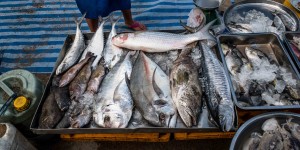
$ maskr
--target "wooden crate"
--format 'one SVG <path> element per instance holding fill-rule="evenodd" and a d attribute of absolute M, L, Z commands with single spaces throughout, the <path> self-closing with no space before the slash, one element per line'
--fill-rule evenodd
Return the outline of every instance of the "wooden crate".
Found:
<path fill-rule="evenodd" d="M 61 134 L 60 136 L 62 140 L 71 140 L 69 141 L 76 140 L 84 140 L 103 141 L 129 141 L 148 142 L 168 142 L 170 139 L 170 133 L 130 133 L 126 134 Z"/>
<path fill-rule="evenodd" d="M 187 140 L 204 139 L 219 139 L 232 138 L 234 136 L 235 132 L 205 132 L 203 133 L 174 133 L 174 139 L 177 140 Z"/>

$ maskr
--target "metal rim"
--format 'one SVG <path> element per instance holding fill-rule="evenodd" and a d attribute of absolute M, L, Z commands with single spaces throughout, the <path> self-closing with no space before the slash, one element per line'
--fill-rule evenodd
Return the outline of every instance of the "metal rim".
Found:
<path fill-rule="evenodd" d="M 234 150 L 235 146 L 236 143 L 238 139 L 243 132 L 245 128 L 246 128 L 250 125 L 256 120 L 267 118 L 269 118 L 271 116 L 287 116 L 300 117 L 300 114 L 295 113 L 291 112 L 266 112 L 268 113 L 264 113 L 256 116 L 248 120 L 241 126 L 240 127 L 235 134 L 231 142 L 229 150 Z"/>
<path fill-rule="evenodd" d="M 283 35 L 283 39 L 288 49 L 288 52 L 289 50 L 295 62 L 295 66 L 296 64 L 298 68 L 296 69 L 300 70 L 300 61 L 297 57 L 295 53 L 294 53 L 292 48 L 290 44 L 288 39 L 287 38 L 287 34 L 299 34 L 300 36 L 300 32 L 298 31 L 299 32 L 288 31 L 286 32 L 284 32 Z"/>
<path fill-rule="evenodd" d="M 206 10 L 213 10 L 219 8 L 225 1 L 226 0 L 222 0 L 220 4 L 218 5 L 220 6 L 214 7 L 201 7 L 196 4 L 196 0 L 193 0 L 195 6 L 201 9 Z"/>

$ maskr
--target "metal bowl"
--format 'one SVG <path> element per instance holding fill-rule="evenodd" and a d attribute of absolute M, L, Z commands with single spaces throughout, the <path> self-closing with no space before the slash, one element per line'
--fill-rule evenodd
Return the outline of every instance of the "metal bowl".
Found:
<path fill-rule="evenodd" d="M 232 13 L 238 12 L 243 18 L 246 15 L 242 12 L 246 12 L 251 10 L 254 9 L 263 13 L 264 13 L 265 16 L 270 18 L 272 20 L 274 19 L 274 15 L 271 13 L 275 11 L 275 10 L 279 12 L 284 13 L 290 16 L 296 21 L 297 25 L 297 30 L 299 30 L 299 21 L 295 13 L 288 8 L 277 2 L 272 1 L 268 0 L 244 0 L 246 1 L 242 1 L 231 6 L 225 11 L 223 18 L 223 20 L 225 24 L 227 30 L 231 32 L 227 25 L 229 22 L 230 24 L 230 19 L 232 15 Z"/>
<path fill-rule="evenodd" d="M 297 10 L 300 11 L 300 5 L 297 4 L 300 3 L 300 1 L 298 0 L 289 0 L 290 4 Z"/>
<path fill-rule="evenodd" d="M 226 0 L 193 0 L 195 5 L 200 8 L 204 10 L 212 10 L 217 8 L 222 5 L 225 1 Z"/>
<path fill-rule="evenodd" d="M 300 114 L 288 112 L 268 112 L 270 113 L 265 113 L 254 117 L 247 121 L 240 127 L 231 141 L 230 150 L 239 150 L 243 149 L 243 148 L 253 132 L 263 133 L 262 129 L 261 128 L 262 124 L 268 119 L 272 118 L 276 118 L 278 121 L 280 125 L 286 122 L 286 120 L 290 117 L 294 118 L 292 121 L 296 123 L 300 124 Z"/>

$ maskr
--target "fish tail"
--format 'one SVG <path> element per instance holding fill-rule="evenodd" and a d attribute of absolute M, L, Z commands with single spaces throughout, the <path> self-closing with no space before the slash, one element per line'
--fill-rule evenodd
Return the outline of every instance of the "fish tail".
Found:
<path fill-rule="evenodd" d="M 210 22 L 206 25 L 200 30 L 195 33 L 193 34 L 195 34 L 197 39 L 200 40 L 211 40 L 216 41 L 216 40 L 213 36 L 213 35 L 209 33 L 209 28 L 214 24 L 217 19 L 214 20 Z"/>
<path fill-rule="evenodd" d="M 76 17 L 75 22 L 77 25 L 78 26 L 80 27 L 82 22 L 84 19 L 87 13 L 85 12 L 79 21 Z"/>
<path fill-rule="evenodd" d="M 196 28 L 190 27 L 188 26 L 183 23 L 181 19 L 180 21 L 180 25 L 188 31 L 194 33 L 198 31 L 199 29 L 199 27 L 194 27 Z"/>

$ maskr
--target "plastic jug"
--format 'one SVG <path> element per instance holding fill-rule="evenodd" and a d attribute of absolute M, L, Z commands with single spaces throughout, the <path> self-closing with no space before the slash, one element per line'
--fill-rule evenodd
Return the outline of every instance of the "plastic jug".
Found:
<path fill-rule="evenodd" d="M 42 96 L 44 90 L 44 86 L 41 81 L 36 78 L 33 74 L 26 70 L 18 69 L 4 73 L 0 77 L 0 82 L 4 83 L 9 89 L 18 95 L 18 96 L 9 106 L 5 112 L 0 118 L 0 122 L 10 122 L 13 124 L 20 124 L 29 129 L 30 123 L 39 103 Z M 2 107 L 4 103 L 8 100 L 9 96 L 7 92 L 0 87 L 0 107 Z"/>

